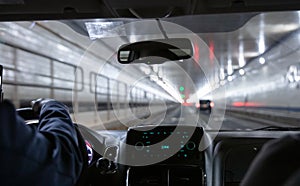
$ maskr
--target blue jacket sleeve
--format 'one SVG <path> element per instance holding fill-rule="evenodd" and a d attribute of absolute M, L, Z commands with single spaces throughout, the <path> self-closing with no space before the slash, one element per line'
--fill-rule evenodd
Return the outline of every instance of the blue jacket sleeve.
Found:
<path fill-rule="evenodd" d="M 6 185 L 75 185 L 81 173 L 83 164 L 83 156 L 78 147 L 78 141 L 75 127 L 71 120 L 66 107 L 62 104 L 56 101 L 50 101 L 41 108 L 40 121 L 36 128 L 26 126 L 22 120 L 18 117 L 12 104 L 7 101 L 0 105 L 0 119 L 1 123 L 0 136 L 0 176 L 1 184 Z"/>

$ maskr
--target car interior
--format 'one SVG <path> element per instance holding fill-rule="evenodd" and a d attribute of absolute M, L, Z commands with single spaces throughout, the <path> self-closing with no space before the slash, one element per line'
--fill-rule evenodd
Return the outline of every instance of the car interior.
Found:
<path fill-rule="evenodd" d="M 278 0 L 268 1 L 246 0 L 166 0 L 162 1 L 106 0 L 69 1 L 65 0 L 0 0 L 0 100 L 9 99 L 16 106 L 18 114 L 30 125 L 36 125 L 39 119 L 32 114 L 30 101 L 40 97 L 56 99 L 69 107 L 72 119 L 86 143 L 86 151 L 88 155 L 88 168 L 85 177 L 85 185 L 90 186 L 100 185 L 105 186 L 231 186 L 240 185 L 251 165 L 265 144 L 288 135 L 299 135 L 300 89 L 300 2 L 296 0 Z"/>

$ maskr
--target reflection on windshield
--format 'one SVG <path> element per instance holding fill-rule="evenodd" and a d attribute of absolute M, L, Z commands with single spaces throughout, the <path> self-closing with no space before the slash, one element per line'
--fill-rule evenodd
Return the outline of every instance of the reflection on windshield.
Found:
<path fill-rule="evenodd" d="M 185 28 L 175 21 L 169 22 L 167 18 L 160 22 L 163 27 L 159 27 L 156 20 L 148 20 L 130 21 L 125 19 L 117 24 L 103 26 L 100 22 L 96 24 L 84 24 L 89 28 L 104 33 L 111 33 L 115 35 L 102 35 L 100 39 L 96 35 L 90 40 L 91 34 L 81 35 L 62 22 L 54 21 L 22 22 L 0 22 L 0 64 L 4 66 L 3 88 L 6 99 L 12 100 L 17 107 L 28 107 L 31 100 L 40 97 L 50 97 L 63 102 L 71 108 L 72 116 L 75 121 L 94 129 L 124 129 L 136 125 L 152 124 L 156 125 L 165 124 L 199 125 L 208 130 L 216 129 L 233 130 L 246 130 L 264 127 L 272 123 L 281 126 L 297 127 L 297 120 L 300 109 L 299 101 L 295 101 L 299 98 L 300 65 L 299 60 L 299 41 L 300 35 L 299 12 L 276 12 L 258 14 L 250 19 L 247 23 L 236 30 L 228 32 L 202 33 L 193 32 L 196 28 Z M 174 38 L 184 37 L 193 40 L 193 58 L 180 62 L 169 61 L 163 64 L 155 65 L 137 64 L 123 65 L 118 63 L 116 57 L 117 48 L 126 43 L 151 39 L 161 39 L 167 37 Z M 211 100 L 215 104 L 210 109 L 201 107 L 200 100 Z M 225 23 L 211 26 L 225 28 Z M 111 32 L 112 28 L 119 32 Z M 195 23 L 199 21 L 195 18 Z"/>

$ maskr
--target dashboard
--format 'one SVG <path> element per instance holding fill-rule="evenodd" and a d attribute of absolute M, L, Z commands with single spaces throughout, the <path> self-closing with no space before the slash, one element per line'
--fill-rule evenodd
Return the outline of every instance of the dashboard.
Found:
<path fill-rule="evenodd" d="M 129 145 L 133 145 L 133 150 L 129 149 L 125 149 L 126 153 L 128 167 L 127 176 L 127 181 L 126 185 L 138 186 L 139 185 L 203 185 L 204 181 L 203 177 L 204 171 L 204 153 L 199 150 L 199 146 L 203 133 L 202 127 L 193 127 L 183 126 L 179 127 L 171 126 L 166 126 L 150 127 L 144 127 L 130 128 L 127 133 L 126 143 Z"/>
<path fill-rule="evenodd" d="M 204 158 L 202 153 L 198 150 L 201 139 L 203 135 L 203 130 L 199 127 L 192 127 L 184 126 L 180 127 L 170 126 L 164 126 L 152 127 L 146 126 L 148 127 L 142 127 L 130 128 L 127 133 L 126 144 L 130 147 L 126 149 L 127 164 L 136 165 L 134 166 L 153 164 L 180 165 L 184 164 L 187 165 L 200 165 Z"/>
<path fill-rule="evenodd" d="M 226 131 L 221 131 L 205 130 L 201 127 L 181 125 L 149 125 L 132 127 L 127 130 L 93 130 L 80 124 L 75 124 L 85 140 L 88 156 L 88 168 L 86 174 L 86 185 L 93 186 L 99 185 L 108 186 L 177 186 L 181 185 L 190 186 L 235 186 L 239 185 L 253 160 L 262 148 L 264 144 L 271 140 L 292 134 L 300 134 L 299 131 Z M 37 119 L 36 121 L 27 124 L 37 124 Z M 208 148 L 200 148 L 204 144 Z"/>
<path fill-rule="evenodd" d="M 100 131 L 97 133 L 83 126 L 78 125 L 81 132 L 87 142 L 87 148 L 92 147 L 93 151 L 93 157 L 89 165 L 89 170 L 88 179 L 91 185 L 96 185 L 104 179 L 111 185 L 161 185 L 205 185 L 205 162 L 204 151 L 199 151 L 199 145 L 203 135 L 203 131 L 202 127 L 182 126 L 178 127 L 174 126 L 145 126 L 130 128 L 126 131 Z"/>
<path fill-rule="evenodd" d="M 89 176 L 88 180 L 90 185 L 112 185 L 141 186 L 168 186 L 187 185 L 232 186 L 239 185 L 251 163 L 264 144 L 270 140 L 281 137 L 285 135 L 299 132 L 283 131 L 205 131 L 201 127 L 161 125 L 163 126 L 143 126 L 130 128 L 126 131 L 100 131 L 96 132 L 79 125 L 79 128 L 85 138 L 89 140 L 94 152 L 93 160 L 89 168 Z M 110 164 L 109 168 L 97 164 L 102 158 L 110 160 Z M 199 144 L 204 143 L 211 143 L 205 150 L 201 150 Z M 100 140 L 102 148 L 96 147 Z M 92 134 L 87 138 L 86 134 Z M 102 170 L 107 168 L 106 172 Z M 211 140 L 214 135 L 214 140 Z"/>

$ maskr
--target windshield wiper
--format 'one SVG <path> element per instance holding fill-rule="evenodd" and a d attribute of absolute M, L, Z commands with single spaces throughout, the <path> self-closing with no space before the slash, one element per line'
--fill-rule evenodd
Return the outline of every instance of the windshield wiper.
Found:
<path fill-rule="evenodd" d="M 267 126 L 265 127 L 264 127 L 253 129 L 253 131 L 296 131 L 300 130 L 300 127 L 289 127 L 273 126 Z"/>

